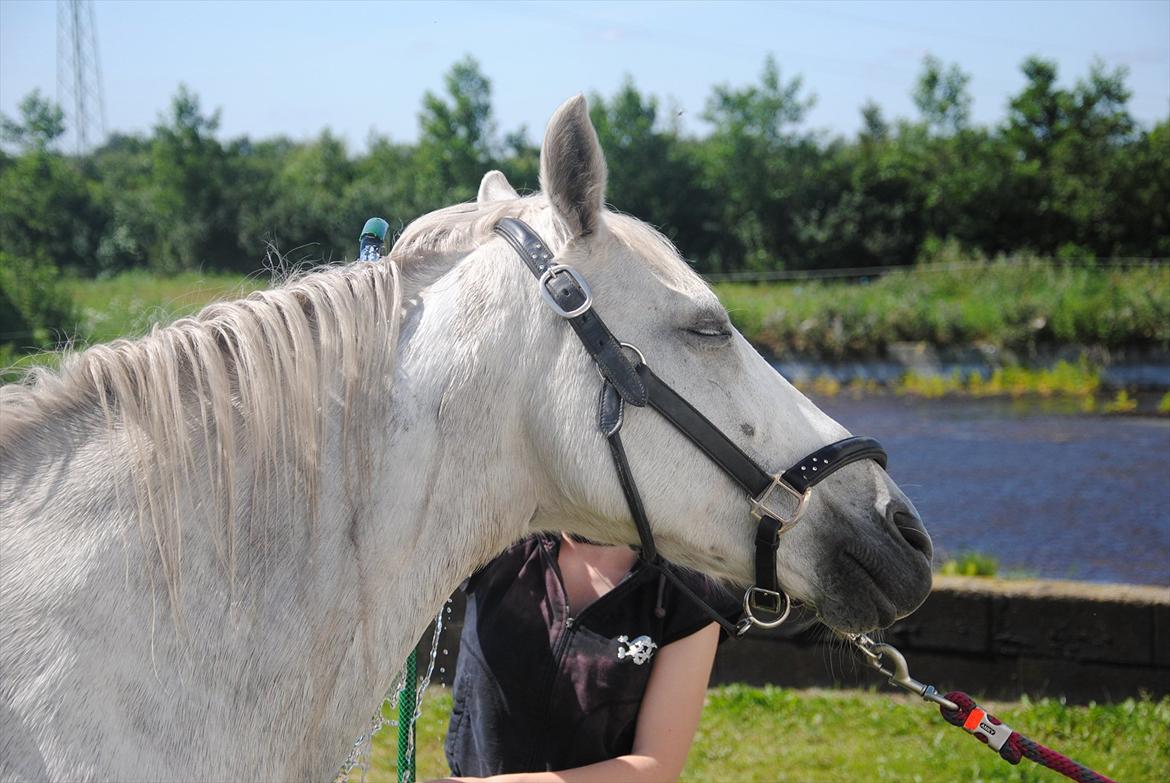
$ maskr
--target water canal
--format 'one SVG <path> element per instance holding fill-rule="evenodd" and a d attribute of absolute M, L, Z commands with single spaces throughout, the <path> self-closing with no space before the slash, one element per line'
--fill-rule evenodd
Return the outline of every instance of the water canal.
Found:
<path fill-rule="evenodd" d="M 998 561 L 1001 574 L 1111 582 L 1170 585 L 1170 422 L 1167 418 L 1081 415 L 1057 412 L 1038 404 L 1003 400 L 925 400 L 885 396 L 853 397 L 815 398 L 816 403 L 854 433 L 879 437 L 890 454 L 889 470 L 921 512 L 941 558 L 971 551 L 991 555 Z"/>

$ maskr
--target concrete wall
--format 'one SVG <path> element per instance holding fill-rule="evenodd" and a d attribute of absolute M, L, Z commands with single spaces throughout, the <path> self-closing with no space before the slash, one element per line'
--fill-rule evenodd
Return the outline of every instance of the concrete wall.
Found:
<path fill-rule="evenodd" d="M 1064 697 L 1073 703 L 1119 700 L 1146 692 L 1158 696 L 1170 694 L 1170 588 L 1036 580 L 936 577 L 933 594 L 913 616 L 900 622 L 882 636 L 906 655 L 912 676 L 941 690 L 966 690 L 978 699 L 1015 699 L 1022 695 Z M 798 632 L 786 626 L 772 631 L 753 630 L 743 639 L 725 642 L 719 652 L 712 677 L 713 684 L 741 682 L 757 685 L 862 687 L 883 686 L 881 677 L 859 663 L 859 658 L 821 626 Z M 462 617 L 462 596 L 454 598 L 440 643 L 433 682 L 451 684 Z M 419 645 L 419 667 L 423 668 L 430 651 L 430 632 Z"/>
<path fill-rule="evenodd" d="M 1157 695 L 1170 694 L 1170 588 L 1032 580 L 936 577 L 933 593 L 915 614 L 896 624 L 882 636 L 905 654 L 913 677 L 944 690 L 965 690 L 980 698 L 1014 699 L 1021 695 L 1065 697 L 1071 702 L 1114 701 L 1147 692 Z M 866 686 L 883 682 L 877 674 L 857 664 L 857 657 L 837 644 L 826 644 L 824 629 L 797 634 L 781 628 L 771 632 L 754 632 L 735 643 L 721 646 L 712 682 L 772 683 L 793 686 Z"/>

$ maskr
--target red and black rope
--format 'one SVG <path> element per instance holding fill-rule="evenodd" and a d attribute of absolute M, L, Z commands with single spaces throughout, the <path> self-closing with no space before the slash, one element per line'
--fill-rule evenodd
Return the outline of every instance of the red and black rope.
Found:
<path fill-rule="evenodd" d="M 970 696 L 963 692 L 955 691 L 946 694 L 946 698 L 957 706 L 958 710 L 950 710 L 940 705 L 940 713 L 949 723 L 963 728 L 984 743 L 997 750 L 1002 759 L 1017 765 L 1023 757 L 1081 783 L 1116 783 L 1110 779 L 1071 759 L 1012 730 L 997 718 L 981 709 Z M 1003 731 L 1009 732 L 1006 738 L 1001 735 Z"/>

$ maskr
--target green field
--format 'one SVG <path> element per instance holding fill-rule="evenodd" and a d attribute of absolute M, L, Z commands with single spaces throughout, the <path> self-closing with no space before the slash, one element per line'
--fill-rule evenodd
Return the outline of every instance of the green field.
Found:
<path fill-rule="evenodd" d="M 880 357 L 893 342 L 921 342 L 943 349 L 979 347 L 983 352 L 999 353 L 1007 365 L 990 378 L 906 375 L 897 392 L 927 397 L 961 393 L 973 396 L 1065 395 L 1082 402 L 1081 409 L 1128 412 L 1137 404 L 1128 398 L 1098 400 L 1098 368 L 1085 361 L 1058 363 L 1048 370 L 1014 366 L 1011 357 L 1024 361 L 1040 352 L 1089 346 L 1099 350 L 1170 350 L 1170 266 L 1108 267 L 1067 267 L 1038 262 L 990 262 L 930 265 L 890 273 L 867 284 L 818 282 L 756 284 L 722 283 L 714 286 L 738 328 L 766 355 L 819 357 L 825 360 Z M 62 286 L 75 305 L 77 323 L 54 328 L 53 332 L 75 335 L 79 345 L 144 334 L 152 326 L 193 312 L 209 301 L 243 294 L 270 284 L 267 275 L 244 279 L 235 275 L 187 273 L 171 277 L 136 271 L 94 280 L 67 279 Z M 842 389 L 828 377 L 809 385 L 813 393 L 829 397 Z M 19 354 L 0 345 L 0 365 Z M 20 364 L 47 360 L 22 358 Z M 1161 403 L 1170 411 L 1170 398 Z"/>
<path fill-rule="evenodd" d="M 775 356 L 798 354 L 828 359 L 880 356 L 891 342 L 922 342 L 941 348 L 980 345 L 1026 358 L 1036 350 L 1075 346 L 1096 346 L 1106 348 L 1170 348 L 1170 265 L 1127 267 L 1060 266 L 1038 261 L 998 262 L 925 265 L 896 271 L 865 284 L 818 282 L 767 284 L 719 283 L 715 288 L 737 327 L 759 348 Z"/>
<path fill-rule="evenodd" d="M 883 692 L 804 690 L 733 685 L 710 689 L 701 725 L 681 780 L 774 783 L 854 783 L 858 781 L 897 781 L 901 783 L 942 783 L 992 781 L 1051 783 L 1065 779 L 1026 760 L 1014 768 L 965 732 L 944 722 L 934 708 L 917 699 Z M 1162 783 L 1170 778 L 1170 700 L 1128 700 L 1119 704 L 1070 707 L 1053 700 L 985 703 L 984 707 L 1027 736 L 1125 783 Z M 448 773 L 441 747 L 451 703 L 449 691 L 429 690 L 419 725 L 418 779 L 428 780 Z M 396 780 L 395 731 L 390 727 L 376 736 L 368 782 L 384 783 Z"/>
<path fill-rule="evenodd" d="M 757 346 L 776 355 L 793 352 L 826 357 L 878 355 L 892 342 L 919 341 L 942 347 L 981 342 L 1024 354 L 1037 347 L 1071 345 L 1170 347 L 1170 265 L 1143 267 L 1061 267 L 1043 263 L 992 263 L 927 266 L 893 272 L 866 284 L 819 282 L 755 284 L 720 283 L 714 286 L 737 326 Z M 99 280 L 74 280 L 67 285 L 82 312 L 84 330 L 93 342 L 142 332 L 152 323 L 192 312 L 207 301 L 265 286 L 269 279 L 189 273 L 167 278 L 138 270 Z"/>
<path fill-rule="evenodd" d="M 133 271 L 98 280 L 71 280 L 66 285 L 78 308 L 87 342 L 106 342 L 120 337 L 143 335 L 155 323 L 166 323 L 197 311 L 207 303 L 227 298 L 234 298 L 269 285 L 270 279 L 266 276 L 243 278 L 237 275 L 187 273 L 166 277 L 143 271 Z"/>

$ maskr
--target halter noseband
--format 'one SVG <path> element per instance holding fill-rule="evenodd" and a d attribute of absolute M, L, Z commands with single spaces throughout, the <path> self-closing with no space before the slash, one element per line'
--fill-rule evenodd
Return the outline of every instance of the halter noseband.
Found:
<path fill-rule="evenodd" d="M 599 426 L 607 440 L 621 486 L 640 539 L 640 558 L 664 575 L 734 637 L 744 634 L 751 626 L 774 627 L 786 620 L 791 606 L 789 598 L 778 586 L 776 560 L 780 534 L 791 528 L 805 512 L 814 486 L 842 467 L 869 458 L 885 468 L 888 456 L 875 438 L 849 437 L 818 449 L 781 474 L 771 475 L 680 395 L 654 374 L 637 348 L 617 340 L 593 308 L 591 292 L 584 278 L 570 266 L 555 263 L 554 256 L 533 228 L 515 218 L 502 218 L 493 229 L 515 249 L 538 281 L 544 302 L 573 328 L 597 366 L 602 382 L 599 404 Z M 733 625 L 690 589 L 665 565 L 656 548 L 653 536 L 620 436 L 626 403 L 638 407 L 650 406 L 665 418 L 747 492 L 751 513 L 758 521 L 755 548 L 756 583 L 745 592 L 743 617 Z M 794 505 L 787 515 L 776 507 L 778 498 L 788 496 Z M 771 620 L 761 619 L 754 613 L 762 611 L 778 616 Z M 626 349 L 636 354 L 637 361 L 632 361 Z"/>

